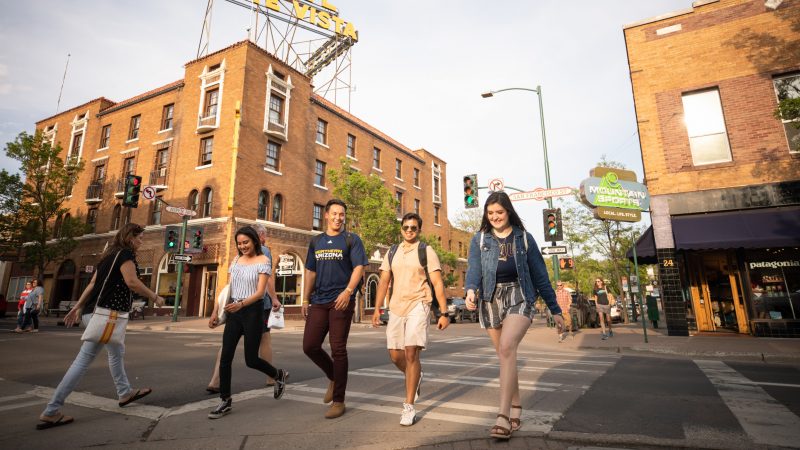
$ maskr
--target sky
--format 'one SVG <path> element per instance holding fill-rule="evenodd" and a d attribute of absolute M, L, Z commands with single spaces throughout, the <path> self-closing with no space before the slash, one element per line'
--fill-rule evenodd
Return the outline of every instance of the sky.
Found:
<path fill-rule="evenodd" d="M 447 161 L 448 212 L 452 220 L 462 209 L 462 176 L 477 172 L 479 185 L 486 186 L 490 179 L 501 178 L 505 184 L 525 191 L 546 186 L 538 98 L 535 92 L 509 91 L 484 99 L 481 92 L 515 87 L 531 89 L 541 86 L 552 187 L 577 187 L 604 155 L 643 176 L 623 30 L 624 25 L 691 6 L 691 0 L 547 0 L 508 2 L 491 2 L 474 0 L 382 1 L 328 0 L 339 9 L 339 15 L 356 26 L 360 38 L 352 50 L 352 92 L 350 112 L 410 148 L 424 148 Z M 69 62 L 60 105 L 60 112 L 101 96 L 119 101 L 182 78 L 184 64 L 196 57 L 206 6 L 206 0 L 149 0 L 127 1 L 87 0 L 27 2 L 0 0 L 0 138 L 2 148 L 22 131 L 33 132 L 35 122 L 55 114 L 68 54 Z M 248 10 L 222 0 L 215 1 L 212 18 L 210 46 L 211 52 L 246 38 L 253 17 Z M 540 243 L 543 201 L 516 201 L 515 208 Z M 16 163 L 1 154 L 0 169 L 18 170 Z"/>

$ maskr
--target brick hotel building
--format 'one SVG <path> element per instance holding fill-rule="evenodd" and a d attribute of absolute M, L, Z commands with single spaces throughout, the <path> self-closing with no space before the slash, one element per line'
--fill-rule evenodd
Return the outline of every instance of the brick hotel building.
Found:
<path fill-rule="evenodd" d="M 117 103 L 101 97 L 38 122 L 36 126 L 47 138 L 63 147 L 65 161 L 81 158 L 86 166 L 65 204 L 72 217 L 83 217 L 90 226 L 90 233 L 79 238 L 79 247 L 63 260 L 49 265 L 44 275 L 47 307 L 54 308 L 63 301 L 76 300 L 89 281 L 100 254 L 117 229 L 129 221 L 146 225 L 145 243 L 137 255 L 143 281 L 174 305 L 176 281 L 175 264 L 163 250 L 165 224 L 180 224 L 180 216 L 164 211 L 166 205 L 190 208 L 199 214 L 188 223 L 205 229 L 204 248 L 185 269 L 181 299 L 181 316 L 209 316 L 217 292 L 227 281 L 227 267 L 236 253 L 232 235 L 237 227 L 258 221 L 266 226 L 275 264 L 280 254 L 293 254 L 295 263 L 292 276 L 286 277 L 285 297 L 288 314 L 298 314 L 307 247 L 311 237 L 324 228 L 323 205 L 332 197 L 326 171 L 339 166 L 340 158 L 348 158 L 353 168 L 367 175 L 379 175 L 400 204 L 397 214 L 416 211 L 424 218 L 424 233 L 437 235 L 444 248 L 459 254 L 458 285 L 448 290 L 448 296 L 462 293 L 469 235 L 452 227 L 447 217 L 446 162 L 424 149 L 412 150 L 313 92 L 312 80 L 247 40 L 187 63 L 183 79 Z M 157 188 L 156 201 L 140 200 L 138 209 L 123 207 L 120 202 L 126 174 L 142 175 L 144 184 Z M 363 314 L 374 306 L 380 254 L 373 254 L 367 271 L 364 295 L 359 311 Z M 33 274 L 15 264 L 5 291 L 11 293 Z M 279 278 L 276 287 L 280 295 L 284 285 Z"/>

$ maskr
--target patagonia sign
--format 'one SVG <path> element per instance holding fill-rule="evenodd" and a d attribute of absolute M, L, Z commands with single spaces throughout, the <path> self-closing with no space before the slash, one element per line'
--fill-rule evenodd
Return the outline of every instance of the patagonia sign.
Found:
<path fill-rule="evenodd" d="M 641 212 L 649 210 L 650 202 L 650 197 L 646 186 L 637 182 L 635 173 L 631 171 L 604 167 L 597 167 L 590 172 L 590 177 L 582 181 L 580 187 L 580 195 L 583 203 L 594 210 L 595 218 L 619 221 L 635 222 L 641 220 Z"/>

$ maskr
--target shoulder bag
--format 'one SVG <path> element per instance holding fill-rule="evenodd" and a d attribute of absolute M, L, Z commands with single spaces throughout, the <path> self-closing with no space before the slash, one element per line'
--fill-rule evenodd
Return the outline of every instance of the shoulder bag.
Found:
<path fill-rule="evenodd" d="M 110 269 L 99 292 L 95 309 L 83 334 L 81 340 L 104 344 L 123 344 L 124 342 L 126 329 L 128 322 L 129 313 L 104 308 L 97 305 L 102 297 L 105 286 L 110 274 L 114 269 L 120 251 L 115 256 Z"/>

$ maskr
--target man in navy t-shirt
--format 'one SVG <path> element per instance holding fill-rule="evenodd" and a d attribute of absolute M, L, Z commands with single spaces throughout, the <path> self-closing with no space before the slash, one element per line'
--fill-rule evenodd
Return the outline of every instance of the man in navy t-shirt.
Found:
<path fill-rule="evenodd" d="M 332 199 L 325 205 L 326 232 L 311 239 L 306 260 L 304 283 L 305 297 L 302 302 L 302 313 L 306 320 L 303 341 L 303 352 L 323 370 L 330 382 L 323 403 L 333 402 L 325 415 L 326 418 L 336 418 L 345 413 L 344 400 L 348 374 L 348 359 L 346 346 L 355 306 L 355 296 L 368 262 L 362 241 L 357 235 L 344 231 L 346 204 L 339 199 Z M 321 347 L 327 334 L 329 336 L 331 356 Z"/>

